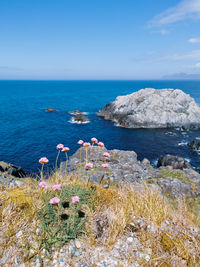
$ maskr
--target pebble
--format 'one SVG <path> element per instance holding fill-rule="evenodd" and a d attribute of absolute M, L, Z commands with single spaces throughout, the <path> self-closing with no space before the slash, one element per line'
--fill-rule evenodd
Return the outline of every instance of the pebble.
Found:
<path fill-rule="evenodd" d="M 36 235 L 39 235 L 40 233 L 40 229 L 38 227 L 36 230 Z"/>
<path fill-rule="evenodd" d="M 21 232 L 23 231 L 19 231 L 16 235 L 17 238 L 21 237 L 23 233 Z"/>
<path fill-rule="evenodd" d="M 80 249 L 81 245 L 80 241 L 79 240 L 75 240 L 75 244 L 76 248 Z"/>
<path fill-rule="evenodd" d="M 134 237 L 128 237 L 127 240 L 128 243 L 132 243 L 134 239 L 132 238 Z"/>

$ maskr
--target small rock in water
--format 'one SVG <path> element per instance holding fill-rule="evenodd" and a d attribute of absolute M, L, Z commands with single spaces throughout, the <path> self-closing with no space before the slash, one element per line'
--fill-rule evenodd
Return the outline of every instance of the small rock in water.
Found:
<path fill-rule="evenodd" d="M 44 111 L 49 112 L 55 112 L 56 110 L 52 108 L 46 108 L 46 110 Z"/>

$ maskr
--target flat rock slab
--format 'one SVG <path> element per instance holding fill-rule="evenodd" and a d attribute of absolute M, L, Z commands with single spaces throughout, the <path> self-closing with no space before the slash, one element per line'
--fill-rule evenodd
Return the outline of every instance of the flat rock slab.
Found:
<path fill-rule="evenodd" d="M 115 121 L 122 126 L 128 128 L 173 128 L 177 127 L 187 129 L 195 129 L 200 128 L 200 108 L 193 98 L 192 98 L 181 90 L 177 89 L 161 89 L 159 90 L 151 88 L 146 88 L 131 94 L 123 96 L 118 96 L 115 101 L 108 104 L 101 110 L 99 111 L 98 115 L 103 117 L 106 119 Z"/>

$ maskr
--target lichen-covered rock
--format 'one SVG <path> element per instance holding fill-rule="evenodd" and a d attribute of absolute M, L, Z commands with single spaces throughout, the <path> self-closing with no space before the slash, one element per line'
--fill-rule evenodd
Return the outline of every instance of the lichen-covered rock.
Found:
<path fill-rule="evenodd" d="M 182 91 L 178 89 L 162 89 L 158 90 L 151 88 L 146 88 L 138 91 L 129 95 L 122 96 L 118 96 L 115 101 L 108 104 L 101 110 L 99 111 L 98 115 L 103 117 L 109 120 L 113 120 L 119 123 L 121 126 L 129 128 L 168 128 L 181 127 L 186 129 L 193 128 L 200 128 L 200 108 L 194 100 L 193 98 L 186 94 Z"/>
<path fill-rule="evenodd" d="M 181 169 L 181 170 L 183 169 L 192 168 L 192 167 L 188 161 L 181 157 L 176 156 L 172 155 L 168 155 L 170 154 L 163 156 L 158 159 L 157 167 L 164 166 L 172 166 L 173 169 Z"/>
<path fill-rule="evenodd" d="M 172 160 L 172 166 L 163 165 L 158 169 L 154 168 L 146 158 L 141 161 L 137 160 L 137 154 L 133 151 L 126 151 L 114 149 L 115 150 L 107 150 L 105 147 L 100 149 L 96 146 L 87 148 L 87 162 L 91 162 L 94 168 L 90 169 L 86 168 L 86 148 L 81 148 L 74 154 L 70 157 L 67 169 L 67 173 L 78 175 L 82 179 L 89 179 L 94 184 L 101 182 L 104 188 L 108 188 L 110 183 L 114 183 L 121 184 L 129 182 L 133 186 L 137 187 L 141 185 L 141 182 L 145 180 L 150 186 L 155 186 L 165 193 L 169 193 L 173 197 L 178 198 L 182 198 L 183 195 L 192 196 L 199 194 L 200 190 L 200 174 L 196 172 L 188 162 L 184 162 L 184 159 L 175 157 L 174 162 Z M 103 152 L 108 152 L 110 156 L 106 161 L 109 164 L 107 169 L 102 168 L 102 164 L 105 163 L 105 159 L 103 156 Z M 66 172 L 66 163 L 62 161 L 60 169 L 63 176 Z M 177 167 L 183 168 L 177 171 Z"/>

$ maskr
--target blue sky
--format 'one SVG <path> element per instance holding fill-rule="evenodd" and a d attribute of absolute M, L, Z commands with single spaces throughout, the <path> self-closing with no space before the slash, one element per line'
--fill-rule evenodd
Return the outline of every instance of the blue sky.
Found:
<path fill-rule="evenodd" d="M 200 0 L 167 0 L 163 1 L 153 0 L 142 0 L 138 1 L 128 0 L 40 0 L 0 0 L 0 79 L 158 79 L 179 73 L 184 76 L 196 74 L 200 74 Z"/>

